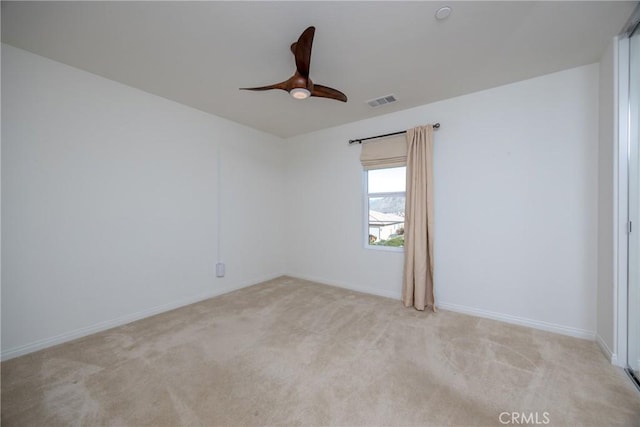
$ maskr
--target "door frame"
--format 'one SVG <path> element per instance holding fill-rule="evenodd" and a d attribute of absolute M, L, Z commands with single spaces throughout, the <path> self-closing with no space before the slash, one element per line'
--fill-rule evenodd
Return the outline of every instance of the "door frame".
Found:
<path fill-rule="evenodd" d="M 614 62 L 617 67 L 617 106 L 615 114 L 617 125 L 617 134 L 614 139 L 617 144 L 617 155 L 615 159 L 614 170 L 617 170 L 617 178 L 614 182 L 614 194 L 617 200 L 614 206 L 614 258 L 616 267 L 614 273 L 614 300 L 617 304 L 614 308 L 614 343 L 615 347 L 612 356 L 612 363 L 623 368 L 627 368 L 627 323 L 628 315 L 627 311 L 628 295 L 628 226 L 629 218 L 628 213 L 629 147 L 629 119 L 628 115 L 629 105 L 629 37 L 622 36 L 617 39 L 617 55 L 614 54 Z"/>
<path fill-rule="evenodd" d="M 630 131 L 629 111 L 630 107 L 629 91 L 630 81 L 630 38 L 634 32 L 640 31 L 638 27 L 640 23 L 640 5 L 638 5 L 627 22 L 623 31 L 614 41 L 614 75 L 617 80 L 614 84 L 616 89 L 614 93 L 615 99 L 614 123 L 618 123 L 614 130 L 615 155 L 614 160 L 614 172 L 616 176 L 614 180 L 614 274 L 614 321 L 613 342 L 614 348 L 611 354 L 611 362 L 615 365 L 626 369 L 628 365 L 628 276 L 629 266 L 628 259 L 629 225 L 629 193 Z M 639 232 L 638 224 L 635 229 Z"/>

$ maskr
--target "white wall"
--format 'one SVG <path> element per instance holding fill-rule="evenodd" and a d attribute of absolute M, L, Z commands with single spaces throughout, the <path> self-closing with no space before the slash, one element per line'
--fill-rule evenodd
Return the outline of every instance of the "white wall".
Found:
<path fill-rule="evenodd" d="M 401 290 L 402 254 L 363 249 L 362 171 L 358 161 L 360 147 L 346 145 L 348 140 L 440 121 L 442 126 L 435 135 L 435 265 L 436 299 L 442 307 L 587 338 L 596 336 L 597 246 L 598 64 L 593 64 L 444 101 L 293 138 L 287 140 L 287 190 L 288 194 L 286 272 L 295 276 L 398 298 Z M 425 82 L 424 91 L 438 82 Z"/>
<path fill-rule="evenodd" d="M 4 359 L 282 274 L 283 270 L 282 183 L 282 140 L 231 122 L 3 44 L 2 55 L 2 353 Z M 227 265 L 227 277 L 216 280 L 214 267 L 217 260 L 217 177 L 216 165 L 218 149 L 222 160 L 222 257 Z"/>
<path fill-rule="evenodd" d="M 290 139 L 286 141 L 9 46 L 2 45 L 2 358 L 8 358 L 285 273 L 396 298 L 400 296 L 402 254 L 364 249 L 362 183 L 358 146 L 347 146 L 347 140 L 439 121 L 443 125 L 436 133 L 436 297 L 441 307 L 584 337 L 595 336 L 598 283 L 598 210 L 607 202 L 596 193 L 603 182 L 598 169 L 598 95 L 598 63 Z M 222 257 L 227 265 L 227 277 L 216 280 L 216 165 L 218 149 L 222 157 Z"/>
<path fill-rule="evenodd" d="M 602 57 L 599 66 L 599 131 L 598 154 L 598 275 L 597 300 L 597 340 L 609 358 L 615 357 L 614 328 L 614 268 L 615 264 L 614 251 L 614 156 L 617 152 L 616 137 L 616 95 L 616 66 L 617 56 L 614 51 L 617 40 L 612 40 Z"/>

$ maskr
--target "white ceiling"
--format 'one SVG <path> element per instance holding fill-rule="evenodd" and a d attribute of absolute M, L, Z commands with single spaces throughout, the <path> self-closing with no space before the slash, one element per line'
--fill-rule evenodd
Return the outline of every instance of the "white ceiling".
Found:
<path fill-rule="evenodd" d="M 593 1 L 522 2 L 442 1 L 418 2 L 10 2 L 2 1 L 2 41 L 12 45 L 146 91 L 282 137 L 291 136 L 404 109 L 548 73 L 598 61 L 609 40 L 621 30 L 637 2 Z M 348 103 L 318 98 L 296 101 L 283 91 L 255 92 L 241 91 L 237 88 L 280 82 L 292 75 L 295 67 L 289 47 L 310 24 L 316 27 L 310 75 L 314 82 L 334 87 L 349 95 Z M 365 101 L 393 93 L 400 102 L 372 109 Z M 435 10 L 446 4 L 454 9 L 447 21 L 435 21 Z"/>

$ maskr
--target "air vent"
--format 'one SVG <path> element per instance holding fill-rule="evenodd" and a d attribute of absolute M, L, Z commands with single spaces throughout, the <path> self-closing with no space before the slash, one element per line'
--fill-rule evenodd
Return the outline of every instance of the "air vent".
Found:
<path fill-rule="evenodd" d="M 367 102 L 368 105 L 372 107 L 376 107 L 387 104 L 396 102 L 398 98 L 394 97 L 396 96 L 392 94 L 386 96 L 375 99 L 368 101 Z"/>

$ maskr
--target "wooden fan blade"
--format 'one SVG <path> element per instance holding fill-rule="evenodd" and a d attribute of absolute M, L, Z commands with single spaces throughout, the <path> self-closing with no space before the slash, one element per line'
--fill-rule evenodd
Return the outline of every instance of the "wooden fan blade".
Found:
<path fill-rule="evenodd" d="M 347 102 L 347 96 L 343 93 L 335 89 L 321 85 L 315 84 L 311 93 L 311 96 L 328 98 L 338 100 L 343 102 Z"/>
<path fill-rule="evenodd" d="M 315 27 L 311 26 L 306 29 L 301 35 L 297 42 L 292 45 L 291 48 L 295 56 L 296 65 L 298 73 L 303 77 L 308 78 L 309 74 L 311 54 L 314 35 L 315 31 Z"/>
<path fill-rule="evenodd" d="M 240 90 L 262 91 L 274 89 L 280 89 L 284 90 L 289 91 L 288 83 L 288 79 L 287 81 L 282 82 L 266 86 L 247 88 L 240 88 Z"/>

